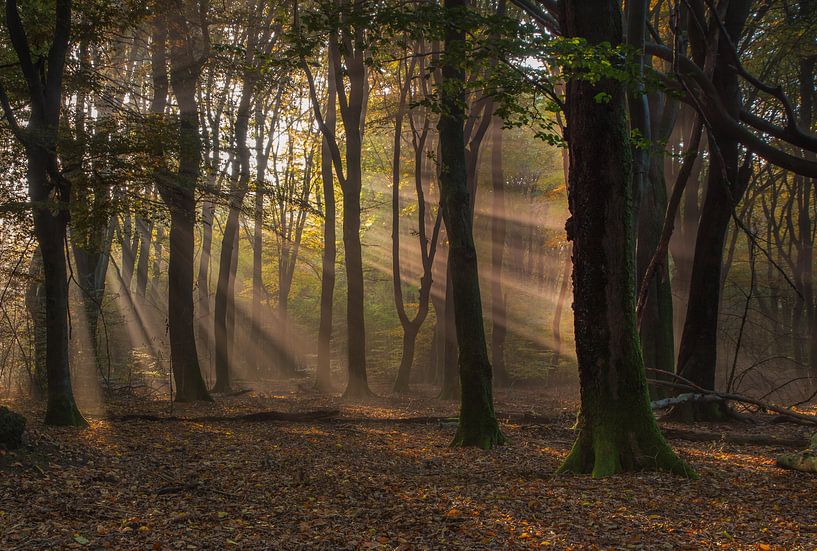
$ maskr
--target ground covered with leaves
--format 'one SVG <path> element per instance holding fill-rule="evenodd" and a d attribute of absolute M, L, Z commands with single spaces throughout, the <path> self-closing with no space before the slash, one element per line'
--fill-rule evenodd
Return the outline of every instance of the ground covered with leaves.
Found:
<path fill-rule="evenodd" d="M 658 473 L 635 473 L 599 480 L 584 476 L 556 476 L 554 472 L 572 444 L 575 402 L 552 391 L 498 392 L 497 407 L 509 443 L 492 451 L 448 448 L 456 424 L 444 417 L 456 414 L 456 403 L 424 398 L 377 399 L 370 403 L 347 403 L 302 391 L 222 397 L 214 404 L 169 407 L 167 402 L 115 401 L 91 413 L 91 429 L 46 428 L 40 423 L 41 413 L 30 403 L 11 404 L 30 416 L 27 443 L 17 452 L 0 452 L 0 548 L 9 550 L 58 548 L 173 549 L 477 549 L 547 547 L 558 549 L 817 549 L 817 477 L 774 467 L 774 456 L 787 448 L 673 440 L 673 446 L 701 475 L 693 481 Z M 302 422 L 216 418 L 264 411 L 295 412 L 337 408 L 332 417 Z M 717 427 L 713 430 L 774 432 L 785 436 L 805 429 L 779 425 L 758 427 Z M 136 413 L 156 418 L 124 419 L 112 416 Z"/>

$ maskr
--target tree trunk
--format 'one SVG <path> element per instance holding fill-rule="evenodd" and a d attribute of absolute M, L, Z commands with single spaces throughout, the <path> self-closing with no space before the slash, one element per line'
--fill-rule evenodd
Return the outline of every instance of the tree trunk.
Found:
<path fill-rule="evenodd" d="M 505 218 L 505 201 L 504 178 L 502 160 L 502 120 L 494 116 L 492 134 L 493 141 L 492 148 L 492 178 L 493 204 L 491 220 L 492 255 L 491 298 L 491 320 L 492 324 L 491 341 L 492 362 L 494 370 L 494 378 L 496 385 L 503 386 L 507 384 L 508 378 L 505 365 L 505 343 L 507 332 L 506 307 L 502 281 L 502 273 L 506 231 Z"/>
<path fill-rule="evenodd" d="M 723 265 L 722 258 L 726 235 L 733 209 L 742 195 L 748 180 L 738 169 L 740 151 L 738 141 L 713 131 L 709 137 L 711 153 L 706 195 L 703 206 L 698 230 L 690 284 L 690 297 L 679 350 L 677 372 L 694 383 L 707 390 L 714 390 L 717 364 L 718 324 Z M 731 116 L 738 117 L 741 106 L 740 92 L 736 73 L 730 63 L 727 49 L 731 47 L 725 38 L 721 38 L 717 60 L 713 76 L 713 82 Z M 669 417 L 680 420 L 718 420 L 724 417 L 724 405 L 716 403 L 690 403 L 673 408 Z M 730 1 L 724 24 L 734 43 L 738 42 L 750 8 L 750 0 Z"/>
<path fill-rule="evenodd" d="M 397 393 L 401 393 L 408 392 L 410 383 L 412 365 L 414 360 L 416 340 L 419 329 L 419 325 L 412 323 L 403 326 L 402 352 L 400 364 L 398 368 L 398 373 L 392 390 Z"/>
<path fill-rule="evenodd" d="M 122 277 L 120 293 L 130 295 L 136 260 L 136 256 L 139 249 L 139 234 L 133 226 L 132 218 L 130 212 L 126 211 L 123 215 L 123 219 L 121 229 L 121 271 Z"/>
<path fill-rule="evenodd" d="M 31 388 L 35 398 L 44 399 L 47 395 L 46 357 L 47 339 L 45 323 L 45 298 L 43 264 L 41 253 L 38 247 L 32 255 L 28 272 L 28 281 L 26 289 L 25 300 L 26 308 L 32 321 L 33 369 L 31 373 Z"/>
<path fill-rule="evenodd" d="M 27 176 L 31 200 L 36 205 L 33 210 L 34 228 L 38 241 L 43 264 L 45 305 L 45 323 L 46 343 L 45 358 L 47 389 L 47 407 L 45 423 L 50 425 L 71 426 L 85 426 L 87 423 L 79 411 L 74 400 L 69 365 L 68 336 L 68 288 L 65 247 L 68 216 L 66 198 L 60 198 L 57 205 L 50 204 L 49 191 L 52 187 L 46 170 L 47 166 L 57 166 L 55 156 L 35 146 L 28 149 L 29 164 Z M 56 207 L 56 214 L 51 211 Z"/>
<path fill-rule="evenodd" d="M 650 407 L 635 318 L 634 246 L 631 159 L 624 86 L 619 82 L 606 78 L 595 83 L 573 77 L 567 84 L 567 136 L 570 154 L 570 168 L 568 237 L 573 243 L 574 320 L 581 389 L 581 407 L 578 423 L 579 436 L 559 472 L 591 473 L 598 477 L 629 470 L 661 469 L 687 475 L 693 474 L 674 453 L 661 435 Z M 585 38 L 591 45 L 606 42 L 616 46 L 622 42 L 621 14 L 618 2 L 610 0 L 566 0 L 562 25 L 567 36 Z M 595 101 L 600 93 L 610 100 L 603 103 Z"/>
<path fill-rule="evenodd" d="M 347 166 L 347 179 L 343 190 L 343 226 L 342 231 L 344 244 L 347 284 L 348 370 L 348 381 L 344 396 L 348 398 L 368 397 L 371 393 L 368 387 L 366 368 L 366 345 L 364 315 L 364 289 L 361 242 L 360 237 L 361 165 L 361 139 L 359 133 L 347 134 L 346 156 Z"/>
<path fill-rule="evenodd" d="M 28 89 L 29 119 L 26 129 L 19 128 L 13 112 L 4 98 L 3 112 L 15 135 L 24 145 L 27 158 L 27 180 L 29 197 L 31 201 L 35 235 L 39 243 L 44 278 L 46 351 L 45 356 L 47 395 L 46 424 L 82 426 L 87 424 L 75 404 L 70 378 L 68 340 L 68 287 L 65 246 L 70 203 L 70 182 L 61 174 L 57 155 L 61 108 L 63 99 L 62 82 L 71 33 L 71 0 L 57 0 L 54 7 L 53 40 L 47 55 L 48 65 L 42 63 L 42 52 L 37 53 L 39 61 L 35 64 L 25 28 L 15 2 L 6 2 L 5 24 Z"/>
<path fill-rule="evenodd" d="M 442 350 L 442 363 L 441 370 L 442 380 L 440 393 L 438 398 L 442 400 L 453 400 L 459 398 L 461 394 L 460 383 L 460 376 L 458 362 L 458 347 L 455 316 L 453 287 L 449 262 L 445 265 L 446 281 L 443 305 L 443 339 L 441 344 Z"/>
<path fill-rule="evenodd" d="M 170 83 L 179 105 L 179 150 L 178 173 L 174 178 L 168 174 L 159 188 L 164 201 L 168 205 L 171 217 L 168 277 L 168 322 L 172 369 L 176 387 L 176 400 L 182 402 L 202 400 L 212 400 L 207 391 L 199 366 L 194 330 L 193 276 L 195 207 L 194 191 L 200 174 L 201 145 L 198 124 L 199 119 L 196 90 L 200 69 L 200 61 L 194 51 L 193 38 L 187 17 L 182 11 L 170 14 L 168 35 L 175 37 L 171 43 L 171 57 Z M 183 40 L 177 37 L 188 37 Z"/>
<path fill-rule="evenodd" d="M 321 149 L 321 175 L 324 209 L 323 232 L 323 247 L 321 265 L 320 317 L 318 339 L 318 351 L 315 387 L 325 393 L 332 388 L 331 373 L 331 342 L 333 322 L 336 252 L 336 208 L 332 159 L 326 137 L 323 137 Z M 328 129 L 334 134 L 336 125 L 336 99 L 337 95 L 334 72 L 334 62 L 330 48 L 327 81 L 327 100 L 325 122 Z"/>
<path fill-rule="evenodd" d="M 445 42 L 442 63 L 442 79 L 440 96 L 442 108 L 438 124 L 440 147 L 440 182 L 441 206 L 449 241 L 448 263 L 453 300 L 459 355 L 461 398 L 459 422 L 452 446 L 474 446 L 489 449 L 504 442 L 493 408 L 491 365 L 488 358 L 482 313 L 476 252 L 472 230 L 472 199 L 468 191 L 464 136 L 464 74 L 459 57 L 465 52 L 465 30 L 458 23 L 466 6 L 465 0 L 444 0 L 446 23 Z"/>
<path fill-rule="evenodd" d="M 138 259 L 136 268 L 137 296 L 144 300 L 146 295 L 148 278 L 148 268 L 150 264 L 150 252 L 152 241 L 153 221 L 140 218 L 137 221 L 137 227 L 140 234 L 140 243 Z"/>
<path fill-rule="evenodd" d="M 562 313 L 567 300 L 568 293 L 570 289 L 571 261 L 572 252 L 569 248 L 565 255 L 564 265 L 559 293 L 552 322 L 552 329 L 554 340 L 554 352 L 555 360 L 554 364 L 558 369 L 562 353 L 561 323 L 562 317 Z"/>

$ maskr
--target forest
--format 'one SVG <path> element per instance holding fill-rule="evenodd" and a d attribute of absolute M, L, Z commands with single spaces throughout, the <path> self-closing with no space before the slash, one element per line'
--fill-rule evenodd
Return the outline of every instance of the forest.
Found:
<path fill-rule="evenodd" d="M 4 0 L 0 21 L 0 549 L 65 549 L 817 549 L 817 0 Z"/>

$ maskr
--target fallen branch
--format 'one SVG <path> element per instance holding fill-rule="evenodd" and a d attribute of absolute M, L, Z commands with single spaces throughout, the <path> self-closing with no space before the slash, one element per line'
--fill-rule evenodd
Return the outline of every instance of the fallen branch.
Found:
<path fill-rule="evenodd" d="M 665 409 L 672 406 L 684 403 L 693 402 L 719 402 L 724 400 L 720 397 L 707 394 L 685 393 L 677 396 L 653 401 L 651 403 L 651 408 L 654 410 L 658 410 Z"/>
<path fill-rule="evenodd" d="M 783 407 L 749 397 L 728 393 L 721 393 L 716 391 L 705 389 L 679 375 L 665 371 L 647 368 L 647 372 L 660 374 L 664 376 L 669 376 L 681 383 L 656 379 L 648 379 L 648 383 L 680 389 L 689 390 L 694 390 L 697 394 L 706 395 L 717 397 L 722 400 L 754 405 L 765 410 L 770 411 L 807 424 L 813 425 L 817 425 L 817 416 L 799 413 Z"/>

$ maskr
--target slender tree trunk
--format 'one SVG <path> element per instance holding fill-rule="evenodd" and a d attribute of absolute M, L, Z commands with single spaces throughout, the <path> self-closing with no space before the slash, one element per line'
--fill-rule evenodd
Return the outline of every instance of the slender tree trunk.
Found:
<path fill-rule="evenodd" d="M 34 227 L 43 261 L 45 305 L 45 322 L 46 344 L 45 357 L 47 388 L 47 408 L 45 423 L 51 425 L 83 426 L 87 424 L 78 409 L 74 400 L 69 365 L 68 336 L 68 287 L 65 248 L 68 216 L 67 204 L 60 201 L 56 215 L 52 213 L 49 196 L 49 177 L 46 172 L 46 166 L 56 166 L 56 158 L 39 148 L 31 148 L 28 153 L 29 160 L 28 173 L 29 194 L 34 204 Z"/>
<path fill-rule="evenodd" d="M 472 232 L 472 200 L 469 194 L 464 141 L 464 76 L 461 57 L 465 52 L 465 31 L 458 23 L 466 6 L 465 0 L 445 0 L 444 7 L 447 24 L 442 62 L 441 111 L 439 122 L 441 207 L 449 240 L 449 258 L 448 262 L 457 334 L 461 388 L 461 405 L 458 427 L 452 446 L 475 446 L 488 449 L 505 442 L 493 409 L 492 382 L 492 369 L 488 358 L 482 313 L 476 252 Z"/>
<path fill-rule="evenodd" d="M 231 362 L 230 354 L 231 344 L 228 328 L 228 312 L 234 299 L 231 282 L 234 278 L 233 264 L 237 251 L 235 247 L 239 220 L 240 207 L 235 205 L 232 199 L 230 206 L 227 220 L 225 224 L 220 256 L 218 281 L 214 307 L 214 330 L 216 382 L 212 390 L 221 393 L 231 391 L 231 382 L 230 378 Z"/>
<path fill-rule="evenodd" d="M 493 202 L 491 221 L 492 254 L 491 311 L 492 330 L 491 337 L 491 349 L 495 383 L 499 386 L 507 385 L 508 379 L 505 363 L 505 343 L 507 332 L 506 306 L 502 282 L 503 259 L 506 233 L 505 215 L 505 196 L 502 151 L 502 120 L 494 116 L 492 134 L 492 180 Z"/>
<path fill-rule="evenodd" d="M 581 404 L 577 440 L 560 470 L 604 476 L 627 470 L 662 469 L 688 475 L 693 473 L 676 456 L 661 435 L 651 411 L 636 327 L 635 308 L 634 246 L 631 162 L 624 85 L 608 78 L 594 82 L 573 78 L 567 83 L 567 136 L 570 154 L 570 167 L 568 239 L 573 242 L 574 319 L 581 388 Z M 616 46 L 622 42 L 621 14 L 618 2 L 610 0 L 566 0 L 562 22 L 567 36 L 585 38 L 591 45 L 606 42 Z M 601 92 L 610 100 L 604 103 L 594 100 Z"/>
<path fill-rule="evenodd" d="M 257 102 L 255 111 L 256 127 L 256 187 L 254 197 L 253 235 L 252 294 L 251 317 L 251 338 L 249 359 L 251 371 L 257 376 L 261 375 L 262 356 L 259 344 L 263 338 L 263 331 L 262 324 L 264 300 L 263 267 L 263 244 L 264 202 L 266 194 L 266 175 L 269 152 L 264 143 L 265 138 L 264 129 L 266 115 L 260 102 Z M 272 144 L 274 128 L 271 127 L 268 142 Z"/>
<path fill-rule="evenodd" d="M 122 276 L 121 287 L 121 293 L 130 295 L 136 260 L 136 256 L 139 249 L 139 234 L 133 226 L 133 221 L 130 212 L 124 212 L 121 230 L 121 272 Z"/>
<path fill-rule="evenodd" d="M 347 180 L 343 190 L 343 236 L 347 281 L 348 370 L 348 381 L 344 396 L 350 398 L 365 397 L 372 394 L 368 387 L 366 368 L 366 345 L 364 315 L 364 294 L 362 252 L 360 236 L 361 166 L 361 139 L 358 133 L 347 134 L 346 156 L 347 166 Z"/>
<path fill-rule="evenodd" d="M 138 258 L 136 269 L 137 295 L 143 299 L 146 295 L 148 277 L 148 268 L 150 264 L 150 251 L 152 243 L 153 222 L 148 220 L 138 219 L 138 228 L 140 235 L 140 242 Z"/>
<path fill-rule="evenodd" d="M 320 316 L 318 339 L 318 351 L 315 387 L 325 393 L 332 388 L 331 371 L 331 342 L 333 322 L 336 252 L 336 209 L 332 157 L 326 137 L 323 137 L 321 149 L 321 175 L 324 209 L 323 232 L 323 244 L 321 274 Z M 332 53 L 330 48 L 327 82 L 327 100 L 325 122 L 328 129 L 334 134 L 336 125 L 336 102 L 337 96 Z"/>
<path fill-rule="evenodd" d="M 47 394 L 46 356 L 47 340 L 45 319 L 45 298 L 43 264 L 41 253 L 38 247 L 32 255 L 28 273 L 28 282 L 24 301 L 32 323 L 33 359 L 33 369 L 31 373 L 31 386 L 32 392 L 37 399 L 45 399 Z"/>
<path fill-rule="evenodd" d="M 175 177 L 167 175 L 165 184 L 159 187 L 163 199 L 169 208 L 171 217 L 168 276 L 168 323 L 171 353 L 171 362 L 176 388 L 176 400 L 181 402 L 201 400 L 211 400 L 200 372 L 194 331 L 193 277 L 195 206 L 194 190 L 200 175 L 201 145 L 198 124 L 199 119 L 196 88 L 200 72 L 200 61 L 195 53 L 190 25 L 184 9 L 170 14 L 168 36 L 176 37 L 171 41 L 171 57 L 170 83 L 179 107 L 179 150 L 178 173 Z M 177 37 L 188 37 L 183 40 Z"/>
<path fill-rule="evenodd" d="M 570 288 L 571 266 L 572 268 L 571 258 L 572 254 L 569 248 L 564 263 L 564 267 L 561 279 L 560 289 L 552 322 L 552 330 L 554 338 L 554 345 L 555 367 L 559 366 L 562 353 L 561 322 L 563 310 L 567 300 L 568 292 Z"/>
<path fill-rule="evenodd" d="M 202 239 L 196 283 L 197 290 L 196 313 L 199 340 L 203 345 L 207 357 L 212 359 L 212 333 L 208 322 L 210 317 L 210 270 L 213 233 L 213 225 L 215 221 L 215 205 L 211 199 L 204 199 L 204 203 L 201 208 L 202 228 Z M 211 166 L 211 173 L 208 177 L 208 187 L 214 192 L 217 179 L 215 172 L 217 168 Z M 214 142 L 219 138 L 213 137 Z"/>
<path fill-rule="evenodd" d="M 446 284 L 444 289 L 443 314 L 443 340 L 441 344 L 442 350 L 442 367 L 440 371 L 442 376 L 441 389 L 438 398 L 442 400 L 453 400 L 459 398 L 461 394 L 460 381 L 460 372 L 458 362 L 458 347 L 455 314 L 453 286 L 449 261 L 446 265 Z"/>

